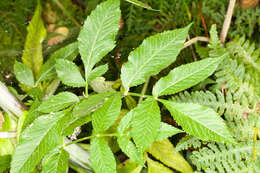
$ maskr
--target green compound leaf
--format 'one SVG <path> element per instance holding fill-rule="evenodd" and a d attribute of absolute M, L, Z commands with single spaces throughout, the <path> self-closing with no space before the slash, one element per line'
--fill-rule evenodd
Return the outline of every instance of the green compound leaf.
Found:
<path fill-rule="evenodd" d="M 93 127 L 96 133 L 104 132 L 106 130 L 112 125 L 114 124 L 120 114 L 121 106 L 121 94 L 119 93 L 117 93 L 115 94 L 106 100 L 104 102 L 103 106 L 96 110 L 92 115 L 92 121 Z"/>
<path fill-rule="evenodd" d="M 144 163 L 142 153 L 140 153 L 134 144 L 130 139 L 130 137 L 126 136 L 121 136 L 119 137 L 118 137 L 117 141 L 119 145 L 119 146 L 121 149 L 131 160 L 144 166 Z"/>
<path fill-rule="evenodd" d="M 160 111 L 159 107 L 157 103 L 154 99 L 146 99 L 146 100 L 140 103 L 137 107 L 132 110 L 133 116 L 132 120 L 131 121 L 131 127 L 130 133 L 138 149 L 142 152 L 144 151 L 155 141 L 158 134 L 158 131 L 160 127 L 160 119 L 161 121 Z"/>
<path fill-rule="evenodd" d="M 90 160 L 92 164 L 94 170 L 98 173 L 116 173 L 116 162 L 113 154 L 107 142 L 102 138 L 95 138 L 91 141 L 90 154 Z"/>
<path fill-rule="evenodd" d="M 160 141 L 172 136 L 176 134 L 184 132 L 184 131 L 181 130 L 170 125 L 166 123 L 161 122 L 160 127 L 161 128 L 157 131 L 159 132 L 156 138 L 156 141 Z"/>
<path fill-rule="evenodd" d="M 21 130 L 21 132 L 25 130 L 36 118 L 38 118 L 41 114 L 38 110 L 38 108 L 41 103 L 38 99 L 36 100 L 35 100 L 28 111 L 28 113 L 25 112 L 22 116 L 25 116 L 25 118 L 23 122 L 22 126 L 20 130 Z"/>
<path fill-rule="evenodd" d="M 65 113 L 59 112 L 58 113 L 46 115 L 41 116 L 35 120 L 32 124 L 25 129 L 21 135 L 19 143 L 15 149 L 12 159 L 11 166 L 11 173 L 20 173 L 31 172 L 36 166 L 42 158 L 46 153 L 60 145 L 61 145 L 62 139 L 61 135 L 64 124 L 63 118 Z"/>
<path fill-rule="evenodd" d="M 91 116 L 89 115 L 85 115 L 87 116 L 80 117 L 80 118 L 72 116 L 72 117 L 71 121 L 69 121 L 64 130 L 63 133 L 64 136 L 68 136 L 72 135 L 76 127 L 78 127 L 88 123 L 91 121 Z"/>
<path fill-rule="evenodd" d="M 121 77 L 123 85 L 126 91 L 128 91 L 129 87 L 136 86 L 140 84 L 144 83 L 147 77 L 158 74 L 161 70 L 165 68 L 175 61 L 177 56 L 181 50 L 186 39 L 189 29 L 191 25 L 190 25 L 182 29 L 178 29 L 157 34 L 146 39 L 143 42 L 140 46 L 130 53 L 128 58 L 128 62 L 123 65 L 121 71 Z"/>
<path fill-rule="evenodd" d="M 108 65 L 106 64 L 104 65 L 102 65 L 97 67 L 92 70 L 88 78 L 88 83 L 89 83 L 96 78 L 101 76 L 106 73 L 108 69 Z"/>
<path fill-rule="evenodd" d="M 67 107 L 75 103 L 79 102 L 79 98 L 74 94 L 69 92 L 62 92 L 54 96 L 52 96 L 46 100 L 39 106 L 38 111 L 45 113 L 48 113 L 58 111 Z"/>
<path fill-rule="evenodd" d="M 92 95 L 85 99 L 81 99 L 83 100 L 78 104 L 75 107 L 73 111 L 73 116 L 78 118 L 83 117 L 89 114 L 94 112 L 95 111 L 103 105 L 106 99 L 114 95 L 116 93 L 111 92 L 108 92 L 104 93 Z"/>
<path fill-rule="evenodd" d="M 223 59 L 225 55 L 221 56 L 223 57 L 217 58 L 209 58 L 199 61 L 184 65 L 178 67 L 172 70 L 167 76 L 160 79 L 155 85 L 153 89 L 153 95 L 159 97 L 157 96 L 173 94 L 186 89 L 197 84 L 205 79 L 209 76 L 215 71 L 219 64 Z"/>
<path fill-rule="evenodd" d="M 132 110 L 125 115 L 121 120 L 117 128 L 118 133 L 121 135 L 123 135 L 126 131 L 126 129 L 127 131 L 129 127 L 130 129 L 131 121 L 132 120 L 134 115 L 133 113 L 134 109 Z"/>
<path fill-rule="evenodd" d="M 78 39 L 79 45 L 79 50 L 82 60 L 84 64 L 85 72 L 85 77 L 86 81 L 89 81 L 89 76 L 92 70 L 96 63 L 100 61 L 103 57 L 115 47 L 115 37 L 119 28 L 120 12 L 120 0 L 108 0 L 98 5 L 95 9 L 86 20 L 82 29 L 80 32 Z"/>
<path fill-rule="evenodd" d="M 41 173 L 67 173 L 68 169 L 68 165 L 69 153 L 63 149 L 58 149 L 60 150 L 55 149 L 57 150 L 51 151 L 51 153 L 46 155 L 43 160 L 42 163 L 42 169 Z"/>
<path fill-rule="evenodd" d="M 36 10 L 28 27 L 27 28 L 28 33 L 26 39 L 24 50 L 22 57 L 22 59 L 23 63 L 29 67 L 33 72 L 34 76 L 37 76 L 43 63 L 42 47 L 42 43 L 44 39 L 46 36 L 46 32 L 43 21 L 42 21 L 41 17 L 41 13 L 42 9 L 40 4 L 38 0 L 38 4 Z"/>
<path fill-rule="evenodd" d="M 76 42 L 74 42 L 60 49 L 53 53 L 46 63 L 44 63 L 41 69 L 37 78 L 37 82 L 35 83 L 38 83 L 45 80 L 49 80 L 54 79 L 57 75 L 55 69 L 56 60 L 59 59 L 65 59 L 71 61 L 73 61 L 77 55 L 78 53 L 78 43 Z"/>
<path fill-rule="evenodd" d="M 73 62 L 66 60 L 62 59 L 58 59 L 56 62 L 56 65 L 55 65 L 58 76 L 64 84 L 69 86 L 76 87 L 84 87 L 86 83 L 81 75 L 81 74 L 78 68 Z"/>
<path fill-rule="evenodd" d="M 170 112 L 173 117 L 178 124 L 188 133 L 194 136 L 203 140 L 215 141 L 220 142 L 229 142 L 234 143 L 234 141 L 224 121 L 213 109 L 203 106 L 197 104 L 189 103 L 179 103 L 168 101 L 162 101 L 162 102 Z"/>
<path fill-rule="evenodd" d="M 32 70 L 26 65 L 22 63 L 16 61 L 14 65 L 14 73 L 18 81 L 23 84 L 29 86 L 34 86 L 34 78 Z"/>
<path fill-rule="evenodd" d="M 144 165 L 143 156 L 141 152 L 139 151 L 131 140 L 131 138 L 130 134 L 127 130 L 130 128 L 131 124 L 131 120 L 133 119 L 134 113 L 134 109 L 133 109 L 124 116 L 121 120 L 118 126 L 117 131 L 118 132 L 120 136 L 117 139 L 119 146 L 124 153 L 133 161 L 140 164 L 140 165 Z"/>

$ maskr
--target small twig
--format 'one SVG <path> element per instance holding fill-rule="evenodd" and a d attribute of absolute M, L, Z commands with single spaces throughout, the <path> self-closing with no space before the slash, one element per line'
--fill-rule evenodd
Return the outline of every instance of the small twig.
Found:
<path fill-rule="evenodd" d="M 156 99 L 156 97 L 151 95 L 144 95 L 137 93 L 127 92 L 127 95 L 132 96 L 140 97 L 147 98 L 152 98 Z"/>
<path fill-rule="evenodd" d="M 117 137 L 121 135 L 117 133 L 113 133 L 111 134 L 100 134 L 84 137 L 79 139 L 65 144 L 64 145 L 63 147 L 66 147 L 72 144 L 78 143 L 83 141 L 88 140 L 95 137 L 115 137 L 116 136 Z"/>
<path fill-rule="evenodd" d="M 194 51 L 194 49 L 193 45 L 188 46 L 190 47 L 194 61 L 197 61 L 197 57 Z M 190 36 L 189 33 L 187 39 L 190 40 Z"/>
<path fill-rule="evenodd" d="M 84 94 L 85 98 L 88 98 L 88 84 L 86 84 L 85 89 L 85 93 Z"/>
<path fill-rule="evenodd" d="M 221 33 L 220 37 L 220 41 L 224 44 L 228 31 L 230 26 L 231 20 L 233 13 L 236 1 L 237 0 L 230 0 L 229 3 L 228 9 L 227 11 L 227 15 L 226 13 L 225 18 Z"/>
<path fill-rule="evenodd" d="M 146 81 L 142 89 L 141 94 L 141 95 L 145 95 L 149 82 L 150 78 L 149 76 L 146 80 Z M 144 97 L 140 97 L 138 103 L 141 103 Z"/>
<path fill-rule="evenodd" d="M 200 16 L 204 30 L 205 30 L 205 34 L 208 38 L 209 37 L 207 27 L 205 20 L 203 16 L 201 5 L 201 1 L 200 3 L 199 1 L 198 6 L 200 12 Z"/>
<path fill-rule="evenodd" d="M 208 37 L 198 36 L 196 37 L 195 37 L 184 43 L 184 45 L 182 49 L 183 49 L 197 42 L 197 41 L 208 42 L 209 42 L 209 38 Z"/>

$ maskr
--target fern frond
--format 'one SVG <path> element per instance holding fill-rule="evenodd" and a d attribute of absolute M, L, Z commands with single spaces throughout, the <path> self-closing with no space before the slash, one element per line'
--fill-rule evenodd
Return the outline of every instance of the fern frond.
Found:
<path fill-rule="evenodd" d="M 205 91 L 197 91 L 190 93 L 186 91 L 177 95 L 173 97 L 172 98 L 173 101 L 185 103 L 185 102 L 192 103 L 196 103 L 209 107 L 213 109 L 221 115 L 226 114 L 231 115 L 229 116 L 234 115 L 242 117 L 243 113 L 246 112 L 252 112 L 255 110 L 250 109 L 247 104 L 247 101 L 244 103 L 237 102 L 233 95 L 229 91 L 227 94 L 227 98 L 221 91 L 217 90 L 215 95 L 213 92 L 208 91 L 204 92 Z"/>
<path fill-rule="evenodd" d="M 229 173 L 236 172 L 242 173 L 241 172 L 249 173 L 247 172 L 253 172 L 256 167 L 258 163 L 257 162 L 253 160 L 253 146 L 249 143 L 250 144 L 245 143 L 240 146 L 241 145 L 236 145 L 236 146 L 229 144 L 223 144 L 211 143 L 204 147 L 198 151 L 194 151 L 190 157 L 192 161 L 197 167 L 199 171 L 203 170 L 207 173 L 208 172 L 225 173 L 225 172 Z M 258 142 L 258 146 L 259 148 L 259 144 Z"/>
<path fill-rule="evenodd" d="M 187 135 L 184 137 L 178 142 L 174 151 L 177 152 L 184 150 L 186 150 L 190 148 L 196 149 L 201 147 L 202 145 L 202 141 L 199 139 L 193 136 Z M 205 143 L 204 141 L 203 143 Z"/>
<path fill-rule="evenodd" d="M 209 52 L 209 56 L 212 57 L 216 58 L 217 57 L 221 56 L 227 53 L 227 51 L 223 47 L 219 39 L 215 23 L 214 25 L 211 26 L 210 33 L 210 39 L 209 43 L 208 48 L 210 48 Z"/>
<path fill-rule="evenodd" d="M 234 59 L 232 59 L 226 58 L 222 63 L 217 70 L 215 74 L 216 78 L 217 85 L 215 87 L 219 89 L 227 89 L 227 88 L 233 93 L 236 100 L 243 100 L 248 98 L 251 102 L 256 102 L 260 99 L 258 99 L 259 88 L 258 88 L 252 84 L 252 76 L 246 72 L 245 66 Z"/>
<path fill-rule="evenodd" d="M 234 41 L 228 43 L 227 45 L 227 49 L 233 57 L 238 59 L 247 65 L 249 65 L 248 69 L 253 68 L 256 72 L 260 73 L 260 57 L 259 59 L 260 53 L 260 49 L 256 49 L 254 43 L 251 44 L 250 41 L 245 39 L 245 36 L 240 37 L 238 36 L 236 37 L 235 37 Z"/>
<path fill-rule="evenodd" d="M 260 95 L 260 49 L 256 49 L 255 45 L 254 43 L 250 43 L 250 41 L 245 39 L 245 36 L 241 37 L 237 36 L 233 41 L 227 44 L 227 49 L 229 52 L 231 56 L 231 58 L 235 59 L 241 64 L 244 66 L 246 73 L 249 77 L 248 78 L 248 82 L 254 87 L 255 91 L 258 96 Z"/>
<path fill-rule="evenodd" d="M 232 38 L 238 35 L 246 34 L 247 38 L 252 38 L 252 36 L 254 33 L 255 32 L 259 32 L 259 27 L 257 30 L 257 26 L 258 28 L 260 23 L 259 17 L 260 19 L 260 8 L 258 7 L 254 8 L 250 8 L 246 9 L 242 8 L 236 8 L 234 15 L 236 20 L 234 22 L 234 27 L 231 27 L 231 29 L 229 33 L 230 38 Z M 260 39 L 256 37 L 255 40 L 256 41 Z"/>
<path fill-rule="evenodd" d="M 135 23 L 136 17 L 136 9 L 134 8 L 136 8 L 132 3 L 131 6 L 130 4 L 128 9 L 127 7 L 127 12 L 126 21 L 128 32 L 130 31 Z"/>
<path fill-rule="evenodd" d="M 245 98 L 241 101 L 242 100 L 237 100 L 236 95 L 229 91 L 225 94 L 216 89 L 216 94 L 209 91 L 203 92 L 205 91 L 197 91 L 190 93 L 186 91 L 177 95 L 171 98 L 173 101 L 183 103 L 195 103 L 209 107 L 213 109 L 221 115 L 224 115 L 227 124 L 235 138 L 239 141 L 245 141 L 253 139 L 254 129 L 256 121 L 257 113 L 257 104 L 250 106 L 250 101 Z"/>

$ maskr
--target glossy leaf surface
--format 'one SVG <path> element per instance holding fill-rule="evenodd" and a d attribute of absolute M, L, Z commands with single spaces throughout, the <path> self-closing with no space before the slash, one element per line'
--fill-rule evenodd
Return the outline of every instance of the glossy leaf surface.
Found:
<path fill-rule="evenodd" d="M 100 61 L 103 57 L 115 47 L 115 37 L 117 33 L 119 27 L 120 13 L 120 0 L 108 0 L 98 5 L 95 9 L 86 20 L 82 29 L 80 32 L 78 39 L 79 45 L 79 50 L 85 69 L 85 78 L 87 82 L 89 77 L 95 64 Z"/>
<path fill-rule="evenodd" d="M 170 112 L 173 117 L 178 124 L 188 133 L 194 136 L 203 140 L 208 140 L 222 142 L 234 142 L 230 133 L 224 121 L 213 109 L 203 106 L 197 104 L 189 103 L 178 103 L 170 101 L 163 101 L 163 103 Z"/>
<path fill-rule="evenodd" d="M 140 84 L 144 83 L 147 77 L 158 74 L 161 70 L 165 68 L 175 61 L 177 56 L 182 48 L 187 36 L 190 25 L 182 29 L 177 29 L 172 31 L 168 31 L 154 35 L 145 39 L 141 45 L 133 51 L 130 54 L 128 58 L 128 62 L 123 65 L 121 71 L 121 79 L 124 87 L 127 92 L 129 87 L 136 86 Z"/>

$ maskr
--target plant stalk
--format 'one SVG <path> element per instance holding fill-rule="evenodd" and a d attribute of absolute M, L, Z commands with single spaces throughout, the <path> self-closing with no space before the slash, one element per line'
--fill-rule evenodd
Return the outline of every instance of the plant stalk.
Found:
<path fill-rule="evenodd" d="M 222 29 L 220 36 L 220 41 L 224 44 L 226 38 L 230 25 L 234 9 L 236 1 L 237 0 L 230 0 L 229 3 L 229 4 L 226 16 L 225 17 L 225 18 Z"/>
<path fill-rule="evenodd" d="M 98 134 L 90 136 L 84 137 L 79 139 L 65 144 L 64 147 L 66 147 L 72 144 L 78 143 L 83 141 L 88 140 L 95 137 L 110 137 L 119 136 L 119 134 L 118 133 L 114 133 L 112 134 Z"/>
<path fill-rule="evenodd" d="M 208 37 L 198 36 L 196 37 L 195 37 L 184 43 L 184 46 L 181 48 L 183 49 L 197 42 L 197 41 L 208 42 L 209 42 L 209 38 Z"/>
<path fill-rule="evenodd" d="M 0 108 L 1 108 L 10 115 L 15 115 L 16 121 L 23 113 L 23 111 L 27 109 L 26 106 L 25 106 L 14 96 L 2 82 L 0 82 Z M 86 169 L 90 170 L 89 155 L 89 153 L 85 150 L 84 150 L 76 144 L 73 144 L 68 147 L 65 148 L 65 149 L 70 155 L 70 162 L 71 162 L 78 165 Z M 74 152 L 79 150 L 81 150 L 81 153 L 77 154 Z M 65 141 L 70 141 L 67 139 L 65 139 Z M 84 158 L 80 158 L 82 157 L 83 154 L 84 156 Z"/>
<path fill-rule="evenodd" d="M 146 80 L 146 81 L 142 89 L 141 94 L 142 95 L 144 95 L 141 97 L 140 96 L 138 103 L 141 103 L 144 97 L 143 96 L 144 96 L 147 90 L 150 78 L 149 76 Z"/>

